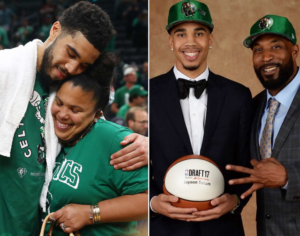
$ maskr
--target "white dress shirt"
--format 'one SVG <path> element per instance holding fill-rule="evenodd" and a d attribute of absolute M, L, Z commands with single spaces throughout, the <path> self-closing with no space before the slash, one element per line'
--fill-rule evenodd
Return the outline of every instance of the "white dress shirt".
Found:
<path fill-rule="evenodd" d="M 200 150 L 202 145 L 204 133 L 204 128 L 206 120 L 207 104 L 207 92 L 206 88 L 198 100 L 194 95 L 194 88 L 190 88 L 189 95 L 186 99 L 180 99 L 181 108 L 183 113 L 184 119 L 189 136 L 194 155 L 200 155 Z M 198 81 L 203 79 L 207 80 L 209 75 L 208 66 L 203 73 L 194 79 L 188 77 L 182 73 L 174 65 L 174 69 L 173 69 L 176 79 L 184 79 L 192 81 Z"/>

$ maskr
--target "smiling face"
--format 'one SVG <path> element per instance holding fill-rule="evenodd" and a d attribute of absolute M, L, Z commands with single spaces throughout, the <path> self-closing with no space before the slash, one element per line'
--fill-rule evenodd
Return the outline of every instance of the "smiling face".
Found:
<path fill-rule="evenodd" d="M 275 95 L 291 81 L 294 77 L 297 72 L 296 60 L 299 50 L 298 45 L 294 45 L 288 40 L 280 36 L 275 35 L 271 34 L 267 34 L 261 36 L 255 40 L 252 46 L 253 56 L 253 65 L 257 76 L 264 87 L 269 90 L 272 95 Z"/>
<path fill-rule="evenodd" d="M 64 140 L 70 140 L 78 134 L 82 132 L 85 128 L 91 124 L 95 118 L 99 118 L 100 116 L 95 110 L 96 101 L 93 99 L 94 93 L 90 92 L 83 91 L 80 86 L 74 87 L 72 82 L 65 82 L 58 91 L 55 100 L 52 105 L 51 110 L 52 115 L 54 123 L 55 133 L 59 139 Z"/>
<path fill-rule="evenodd" d="M 53 43 L 48 45 L 48 46 L 45 50 L 42 61 L 40 70 L 42 77 L 44 77 L 47 85 L 51 85 L 53 81 L 57 80 L 61 80 L 71 75 L 76 75 L 81 73 L 86 70 L 88 66 L 91 66 L 98 57 L 99 57 L 100 53 L 83 35 L 81 32 L 77 32 L 73 37 L 69 34 L 57 36 Z"/>
<path fill-rule="evenodd" d="M 179 71 L 188 76 L 192 78 L 196 77 L 200 74 L 204 72 L 207 66 L 207 59 L 209 48 L 212 44 L 213 38 L 208 27 L 198 23 L 189 22 L 187 23 L 183 23 L 173 27 L 170 33 L 169 39 L 169 43 L 174 52 L 176 59 L 176 66 Z"/>

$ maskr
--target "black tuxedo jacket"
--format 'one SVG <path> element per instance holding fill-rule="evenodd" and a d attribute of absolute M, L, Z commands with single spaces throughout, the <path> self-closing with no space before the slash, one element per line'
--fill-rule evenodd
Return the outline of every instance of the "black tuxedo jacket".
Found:
<path fill-rule="evenodd" d="M 223 174 L 225 179 L 225 193 L 236 194 L 240 195 L 248 189 L 249 185 L 228 186 L 228 179 L 244 177 L 242 174 L 225 170 L 226 164 L 232 164 L 244 166 L 250 166 L 250 156 L 249 147 L 250 133 L 253 113 L 251 93 L 249 89 L 237 83 L 215 74 L 210 71 L 209 74 L 207 90 L 208 96 L 206 122 L 204 130 L 204 136 L 200 154 L 209 158 L 216 162 Z M 180 104 L 176 80 L 173 69 L 166 74 L 157 77 L 150 80 L 150 88 L 151 92 L 150 101 L 150 157 L 151 161 L 150 174 L 150 199 L 162 193 L 163 180 L 166 170 L 176 159 L 193 153 L 187 130 L 185 124 Z M 191 235 L 210 236 L 242 236 L 244 233 L 240 213 L 244 205 L 247 203 L 248 199 L 242 200 L 241 206 L 235 214 L 228 213 L 217 219 L 204 222 L 197 222 L 193 223 L 170 219 L 162 215 L 152 217 L 150 223 L 150 234 L 154 236 L 187 236 Z"/>

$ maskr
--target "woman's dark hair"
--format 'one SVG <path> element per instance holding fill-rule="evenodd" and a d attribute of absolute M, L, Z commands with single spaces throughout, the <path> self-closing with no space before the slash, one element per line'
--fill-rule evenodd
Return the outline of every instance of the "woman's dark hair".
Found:
<path fill-rule="evenodd" d="M 78 75 L 73 76 L 63 80 L 58 89 L 59 90 L 62 85 L 67 82 L 72 82 L 73 86 L 75 87 L 79 86 L 83 91 L 88 92 L 94 92 L 93 100 L 96 100 L 95 111 L 99 110 L 103 111 L 107 104 L 108 104 L 110 91 L 110 87 L 114 73 L 114 68 L 119 64 L 119 58 L 114 53 L 108 52 L 103 52 L 99 57 L 92 66 L 83 73 Z"/>
<path fill-rule="evenodd" d="M 82 1 L 74 5 L 64 11 L 59 20 L 61 26 L 62 32 L 62 36 L 66 34 L 71 34 L 73 37 L 77 32 L 81 32 L 84 36 L 95 48 L 102 53 L 107 46 L 112 37 L 113 27 L 110 19 L 107 13 L 105 12 L 98 6 L 88 2 Z"/>

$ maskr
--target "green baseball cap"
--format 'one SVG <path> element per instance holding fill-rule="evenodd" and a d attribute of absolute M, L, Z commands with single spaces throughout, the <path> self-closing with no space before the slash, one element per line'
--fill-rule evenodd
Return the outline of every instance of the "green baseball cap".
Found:
<path fill-rule="evenodd" d="M 295 30 L 293 26 L 287 18 L 275 15 L 266 15 L 258 20 L 251 28 L 250 31 L 250 36 L 249 36 L 245 39 L 243 43 L 245 47 L 250 48 L 252 44 L 257 38 L 259 36 L 265 34 L 274 34 L 282 36 L 287 39 L 289 40 L 295 45 L 297 41 Z"/>
<path fill-rule="evenodd" d="M 182 1 L 175 4 L 170 8 L 168 18 L 168 24 L 165 29 L 169 31 L 172 27 L 173 27 L 181 23 L 188 22 L 195 22 L 208 26 L 211 30 L 212 31 L 214 27 L 212 19 L 210 14 L 209 9 L 206 4 L 193 0 L 185 0 L 187 1 Z"/>
<path fill-rule="evenodd" d="M 148 92 L 144 90 L 143 86 L 138 85 L 134 85 L 129 91 L 129 93 L 128 91 L 129 95 L 134 95 L 143 96 L 147 96 L 148 94 Z"/>

